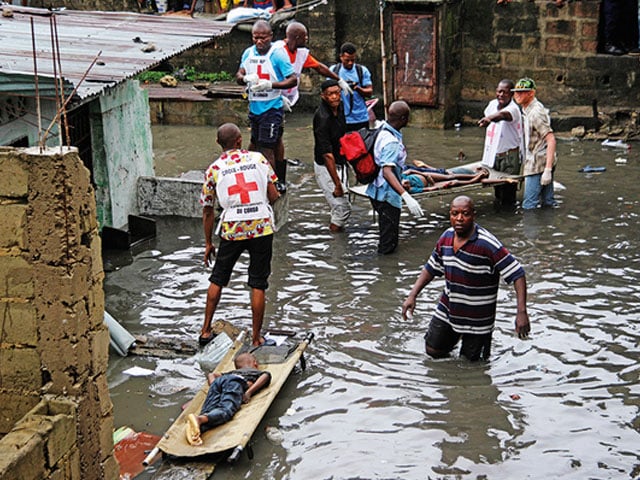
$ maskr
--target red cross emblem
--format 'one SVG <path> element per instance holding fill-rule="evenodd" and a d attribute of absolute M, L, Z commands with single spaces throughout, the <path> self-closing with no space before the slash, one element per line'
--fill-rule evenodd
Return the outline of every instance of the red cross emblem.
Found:
<path fill-rule="evenodd" d="M 489 140 L 490 145 L 493 141 L 493 138 L 495 134 L 496 123 L 491 123 L 487 130 L 486 134 L 489 139 Z"/>
<path fill-rule="evenodd" d="M 230 196 L 236 194 L 240 194 L 240 200 L 241 204 L 245 204 L 250 203 L 250 191 L 258 191 L 258 186 L 256 182 L 246 182 L 245 178 L 243 173 L 235 173 L 236 184 L 228 188 L 228 195 Z"/>
<path fill-rule="evenodd" d="M 257 67 L 257 74 L 260 79 L 270 80 L 270 75 L 268 72 L 264 73 L 262 71 L 262 64 L 259 64 Z"/>

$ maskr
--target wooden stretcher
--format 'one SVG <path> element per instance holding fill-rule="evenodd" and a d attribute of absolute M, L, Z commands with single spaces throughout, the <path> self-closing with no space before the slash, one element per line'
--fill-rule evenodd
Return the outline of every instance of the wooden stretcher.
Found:
<path fill-rule="evenodd" d="M 456 167 L 457 168 L 473 171 L 479 167 L 486 169 L 489 172 L 489 176 L 478 182 L 464 185 L 456 185 L 449 187 L 440 188 L 436 190 L 426 191 L 410 195 L 416 199 L 436 197 L 438 196 L 463 193 L 468 191 L 512 183 L 520 184 L 524 178 L 520 175 L 514 175 L 498 171 L 483 165 L 479 161 Z M 367 197 L 366 192 L 368 185 L 356 185 L 349 188 L 349 191 L 358 196 Z"/>
<path fill-rule="evenodd" d="M 234 358 L 244 351 L 249 351 L 256 356 L 261 369 L 268 370 L 272 377 L 269 385 L 254 395 L 248 403 L 243 405 L 230 421 L 202 434 L 203 445 L 193 446 L 186 441 L 186 417 L 192 413 L 199 414 L 207 394 L 209 385 L 206 381 L 202 388 L 197 392 L 194 398 L 184 409 L 145 460 L 149 461 L 160 452 L 182 460 L 206 455 L 221 454 L 217 457 L 232 462 L 236 460 L 247 445 L 265 414 L 299 360 L 305 367 L 303 354 L 314 335 L 310 333 L 300 339 L 301 335 L 293 332 L 283 332 L 288 338 L 284 344 L 276 347 L 263 346 L 253 349 L 244 344 L 245 332 L 241 332 L 230 349 L 221 360 L 214 371 L 222 373 L 234 370 Z M 215 460 L 202 462 L 200 458 L 183 468 L 193 468 L 209 475 L 215 469 Z M 192 478 L 201 478 L 193 472 Z M 270 334 L 279 334 L 272 330 Z"/>

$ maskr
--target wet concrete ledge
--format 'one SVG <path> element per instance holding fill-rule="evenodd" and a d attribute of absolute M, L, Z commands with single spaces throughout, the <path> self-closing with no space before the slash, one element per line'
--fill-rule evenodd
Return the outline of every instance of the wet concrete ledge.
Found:
<path fill-rule="evenodd" d="M 175 125 L 207 125 L 216 126 L 226 122 L 232 122 L 242 125 L 247 125 L 247 102 L 243 87 L 231 82 L 221 82 L 212 84 L 180 82 L 177 87 L 171 88 L 158 85 L 144 85 L 148 92 L 152 124 Z M 556 132 L 584 131 L 588 138 L 620 138 L 626 140 L 637 138 L 640 133 L 640 107 L 591 105 L 579 106 L 546 105 L 551 110 L 552 126 Z M 462 102 L 460 106 L 460 122 L 466 125 L 475 125 L 486 106 L 486 102 Z M 301 90 L 301 96 L 295 108 L 296 112 L 309 113 L 314 111 L 319 101 L 317 92 Z M 414 121 L 419 121 L 420 116 L 416 115 Z M 382 116 L 382 109 L 377 115 Z"/>

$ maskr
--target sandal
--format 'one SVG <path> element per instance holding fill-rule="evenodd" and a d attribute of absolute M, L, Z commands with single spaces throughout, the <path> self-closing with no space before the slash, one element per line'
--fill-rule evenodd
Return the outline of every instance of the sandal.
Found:
<path fill-rule="evenodd" d="M 216 336 L 216 334 L 212 332 L 209 336 L 205 336 L 201 334 L 198 339 L 198 342 L 201 347 L 205 346 L 213 340 Z"/>

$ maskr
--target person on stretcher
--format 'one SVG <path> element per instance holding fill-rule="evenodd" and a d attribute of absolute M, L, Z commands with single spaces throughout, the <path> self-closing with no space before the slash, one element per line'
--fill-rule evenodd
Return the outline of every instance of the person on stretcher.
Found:
<path fill-rule="evenodd" d="M 236 357 L 234 362 L 236 370 L 231 371 L 223 374 L 215 372 L 208 374 L 209 389 L 199 415 L 189 414 L 187 418 L 185 432 L 188 443 L 195 446 L 202 445 L 201 433 L 230 421 L 240 408 L 242 403 L 247 403 L 256 392 L 269 385 L 272 376 L 268 371 L 260 370 L 256 357 L 250 353 L 242 353 Z"/>
<path fill-rule="evenodd" d="M 481 167 L 474 171 L 467 169 L 456 168 L 449 170 L 441 168 L 436 168 L 416 159 L 413 167 L 407 166 L 402 173 L 402 186 L 411 194 L 438 190 L 463 185 L 476 183 L 488 179 L 489 175 L 489 171 Z"/>

